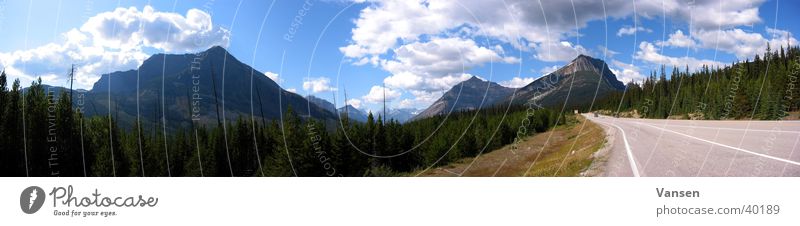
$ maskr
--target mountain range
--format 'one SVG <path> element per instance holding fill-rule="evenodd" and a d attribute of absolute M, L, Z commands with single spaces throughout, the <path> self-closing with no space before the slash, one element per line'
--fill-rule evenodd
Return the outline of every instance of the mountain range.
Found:
<path fill-rule="evenodd" d="M 350 119 L 361 122 L 366 122 L 368 119 L 368 113 L 353 106 L 349 105 L 336 109 L 334 104 L 331 103 L 324 99 L 310 95 L 306 97 L 308 101 L 322 108 L 331 112 L 335 112 L 338 111 L 343 116 L 346 112 Z M 376 121 L 379 116 L 386 119 L 393 119 L 401 123 L 405 122 L 409 120 L 416 115 L 417 110 L 412 108 L 387 108 L 387 117 L 382 117 L 382 112 L 379 112 L 373 116 Z"/>
<path fill-rule="evenodd" d="M 318 118 L 324 120 L 332 120 L 337 117 L 329 111 L 312 104 L 308 104 L 308 100 L 297 94 L 287 91 L 262 73 L 241 62 L 223 48 L 216 46 L 203 52 L 192 54 L 156 54 L 148 58 L 136 70 L 120 71 L 102 75 L 85 97 L 88 105 L 87 115 L 107 115 L 110 111 L 123 126 L 129 128 L 134 125 L 137 119 L 149 123 L 166 121 L 169 128 L 190 126 L 192 121 L 202 124 L 214 124 L 220 119 L 234 120 L 238 117 L 260 119 L 276 119 L 290 107 L 301 116 Z"/>
<path fill-rule="evenodd" d="M 621 91 L 625 89 L 625 85 L 616 79 L 616 75 L 612 72 L 604 61 L 584 55 L 580 55 L 566 65 L 553 72 L 546 75 L 519 89 L 512 95 L 506 98 L 506 102 L 510 102 L 516 104 L 533 104 L 545 107 L 575 107 L 584 106 L 591 103 L 597 99 L 599 99 L 614 91 Z"/>
<path fill-rule="evenodd" d="M 514 92 L 513 88 L 504 87 L 496 83 L 483 80 L 475 76 L 458 84 L 443 94 L 443 96 L 436 101 L 429 107 L 414 117 L 415 120 L 453 112 L 473 110 L 491 106 L 503 100 Z"/>
<path fill-rule="evenodd" d="M 454 112 L 471 110 L 499 105 L 518 104 L 532 104 L 541 107 L 576 107 L 585 106 L 593 101 L 604 97 L 612 92 L 625 90 L 625 85 L 616 79 L 616 75 L 610 70 L 604 61 L 584 55 L 580 55 L 568 64 L 553 72 L 539 78 L 527 85 L 517 89 L 505 87 L 489 81 L 485 81 L 475 76 L 454 86 L 440 98 L 414 118 L 415 120 Z"/>
<path fill-rule="evenodd" d="M 136 70 L 120 71 L 102 75 L 90 91 L 77 90 L 83 99 L 74 101 L 88 115 L 113 115 L 123 128 L 132 128 L 138 119 L 145 126 L 166 122 L 168 128 L 188 127 L 194 123 L 213 126 L 219 120 L 235 120 L 240 117 L 247 119 L 266 120 L 278 119 L 290 108 L 300 116 L 330 122 L 338 119 L 337 112 L 342 115 L 345 111 L 352 120 L 366 122 L 368 113 L 350 105 L 336 109 L 335 105 L 324 99 L 313 96 L 304 97 L 284 89 L 262 73 L 239 61 L 222 47 L 216 46 L 202 52 L 193 54 L 156 54 L 148 58 Z M 454 86 L 427 108 L 421 111 L 409 108 L 387 109 L 387 118 L 403 122 L 456 112 L 474 110 L 498 105 L 519 104 L 534 104 L 544 107 L 572 107 L 585 106 L 593 101 L 596 93 L 598 99 L 612 92 L 625 90 L 625 86 L 616 77 L 604 61 L 581 54 L 568 64 L 518 89 L 510 88 L 474 76 Z M 375 119 L 384 112 L 373 113 Z M 56 86 L 54 90 L 69 90 Z"/>

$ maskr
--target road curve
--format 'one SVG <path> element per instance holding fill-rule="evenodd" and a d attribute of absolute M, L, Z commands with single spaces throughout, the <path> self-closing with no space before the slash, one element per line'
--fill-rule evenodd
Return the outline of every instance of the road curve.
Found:
<path fill-rule="evenodd" d="M 604 176 L 800 176 L 800 125 L 800 121 L 722 121 L 700 120 L 664 120 L 617 118 L 602 116 L 596 117 L 585 113 L 584 116 L 604 128 L 607 134 L 614 133 L 613 140 L 608 141 L 612 146 L 605 168 Z"/>

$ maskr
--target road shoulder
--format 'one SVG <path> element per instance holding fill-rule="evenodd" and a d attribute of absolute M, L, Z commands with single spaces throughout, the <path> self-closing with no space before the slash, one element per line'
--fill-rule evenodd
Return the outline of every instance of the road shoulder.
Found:
<path fill-rule="evenodd" d="M 606 149 L 607 138 L 601 127 L 597 124 L 587 120 L 582 116 L 578 116 L 577 121 L 569 125 L 559 126 L 547 132 L 537 134 L 527 137 L 519 144 L 517 149 L 512 150 L 512 145 L 508 145 L 501 148 L 476 157 L 462 159 L 454 163 L 430 169 L 424 172 L 412 174 L 422 176 L 476 176 L 480 177 L 497 176 L 594 176 L 594 174 L 586 173 L 595 160 L 602 160 L 607 154 L 608 150 L 603 153 L 598 154 L 599 150 Z"/>

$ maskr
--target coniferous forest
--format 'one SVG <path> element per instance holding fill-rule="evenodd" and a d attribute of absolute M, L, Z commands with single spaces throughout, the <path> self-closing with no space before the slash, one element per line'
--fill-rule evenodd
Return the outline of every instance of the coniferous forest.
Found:
<path fill-rule="evenodd" d="M 511 143 L 518 138 L 545 131 L 567 120 L 553 110 L 543 108 L 532 111 L 524 106 L 497 106 L 485 109 L 459 112 L 402 123 L 369 115 L 365 123 L 351 120 L 345 115 L 335 122 L 304 117 L 289 107 L 281 120 L 256 120 L 243 117 L 210 125 L 193 124 L 189 127 L 166 130 L 159 124 L 134 124 L 132 128 L 121 128 L 113 115 L 88 117 L 74 105 L 75 93 L 43 85 L 40 80 L 23 89 L 18 79 L 9 86 L 6 74 L 2 72 L 0 79 L 0 172 L 3 176 L 328 176 L 388 176 L 408 174 L 429 167 L 439 166 L 494 150 Z M 703 67 L 697 70 L 675 67 L 668 71 L 664 66 L 644 80 L 627 84 L 625 91 L 613 93 L 595 103 L 595 109 L 625 116 L 652 118 L 717 119 L 752 119 L 772 120 L 781 119 L 800 109 L 800 97 L 797 90 L 800 67 L 800 48 L 779 48 L 775 50 L 768 49 L 764 54 L 720 68 Z"/>
<path fill-rule="evenodd" d="M 286 110 L 283 120 L 268 121 L 240 119 L 215 126 L 196 125 L 164 133 L 159 124 L 149 128 L 136 125 L 132 128 L 119 128 L 113 115 L 87 117 L 72 105 L 73 92 L 48 90 L 39 80 L 23 91 L 18 79 L 8 86 L 6 76 L 4 72 L 0 76 L 0 141 L 0 174 L 7 176 L 213 176 L 385 176 L 400 175 L 433 166 L 437 166 L 499 148 L 512 142 L 517 138 L 544 131 L 563 121 L 558 119 L 558 114 L 548 109 L 529 110 L 521 106 L 492 108 L 475 111 L 460 112 L 418 120 L 402 124 L 393 120 L 385 121 L 370 114 L 364 123 L 348 120 L 346 116 L 334 126 L 329 123 L 302 117 L 290 108 Z"/>
<path fill-rule="evenodd" d="M 634 110 L 639 117 L 664 119 L 669 118 L 730 120 L 735 119 L 774 120 L 781 119 L 800 109 L 800 94 L 798 94 L 798 74 L 800 70 L 800 49 L 796 46 L 788 48 L 780 47 L 774 50 L 768 46 L 764 54 L 720 68 L 710 68 L 706 66 L 696 71 L 691 71 L 687 68 L 673 67 L 668 80 L 666 68 L 662 66 L 658 72 L 651 72 L 650 76 L 641 82 L 627 84 L 625 92 L 613 93 L 598 103 L 597 109 L 616 114 L 625 113 L 631 114 Z"/>

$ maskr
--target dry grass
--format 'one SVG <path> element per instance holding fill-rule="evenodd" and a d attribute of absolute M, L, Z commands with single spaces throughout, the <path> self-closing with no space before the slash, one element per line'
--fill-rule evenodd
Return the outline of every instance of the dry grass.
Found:
<path fill-rule="evenodd" d="M 511 144 L 474 158 L 466 158 L 446 166 L 430 169 L 421 173 L 417 172 L 409 175 L 432 176 L 572 176 L 578 176 L 591 165 L 593 160 L 592 155 L 605 144 L 605 136 L 602 128 L 578 115 L 578 121 L 565 126 L 560 126 L 547 132 L 538 134 L 528 137 L 518 145 L 518 149 L 512 150 Z"/>

